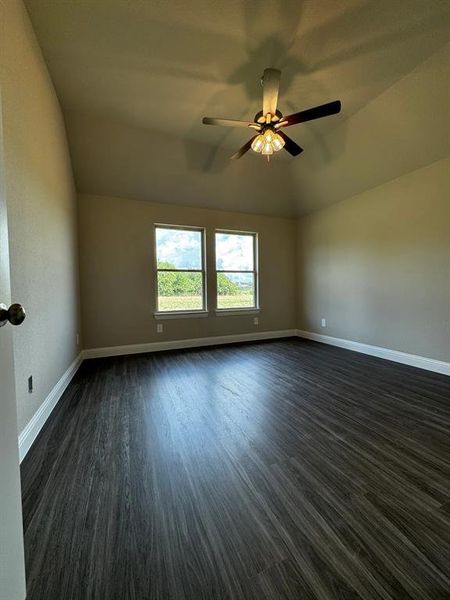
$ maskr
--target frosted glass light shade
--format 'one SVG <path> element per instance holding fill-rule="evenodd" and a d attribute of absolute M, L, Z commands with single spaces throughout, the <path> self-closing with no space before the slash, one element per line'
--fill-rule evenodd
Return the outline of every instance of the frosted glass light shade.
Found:
<path fill-rule="evenodd" d="M 275 134 L 272 144 L 274 151 L 278 151 L 282 149 L 284 147 L 285 143 L 284 139 L 277 133 L 278 134 Z"/>
<path fill-rule="evenodd" d="M 251 146 L 252 150 L 258 153 L 262 151 L 264 143 L 264 138 L 262 135 L 258 135 L 253 141 Z"/>
<path fill-rule="evenodd" d="M 273 132 L 269 129 L 264 132 L 264 140 L 266 144 L 271 143 L 273 142 L 274 136 Z"/>
<path fill-rule="evenodd" d="M 281 135 L 271 129 L 266 129 L 263 133 L 258 135 L 253 141 L 251 145 L 252 150 L 257 153 L 261 153 L 266 156 L 271 155 L 275 152 L 280 150 L 285 146 L 285 142 Z"/>
<path fill-rule="evenodd" d="M 262 150 L 262 154 L 265 155 L 269 155 L 273 154 L 273 147 L 271 143 L 264 143 Z"/>

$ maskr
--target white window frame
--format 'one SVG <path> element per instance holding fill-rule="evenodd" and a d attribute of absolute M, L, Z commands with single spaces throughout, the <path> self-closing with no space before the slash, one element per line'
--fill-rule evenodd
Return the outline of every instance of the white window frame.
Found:
<path fill-rule="evenodd" d="M 221 315 L 256 314 L 260 312 L 259 293 L 259 254 L 258 250 L 259 246 L 258 234 L 257 232 L 237 230 L 223 229 L 216 229 L 214 233 L 214 262 L 216 285 L 215 313 L 219 316 Z M 244 270 L 246 271 L 217 269 L 216 238 L 216 233 L 220 234 L 239 235 L 244 235 L 253 237 L 253 270 Z M 217 274 L 222 272 L 225 273 L 252 273 L 254 282 L 254 306 L 250 307 L 242 307 L 220 308 L 218 306 Z"/>
<path fill-rule="evenodd" d="M 207 303 L 206 248 L 206 236 L 204 227 L 155 223 L 153 232 L 154 254 L 154 266 L 155 308 L 154 315 L 155 319 L 168 319 L 188 317 L 200 317 L 208 315 Z M 201 232 L 201 253 L 202 269 L 162 269 L 158 268 L 158 262 L 156 238 L 156 229 L 164 229 Z M 198 272 L 202 273 L 202 301 L 203 307 L 200 309 L 187 309 L 167 311 L 160 311 L 158 303 L 158 272 Z"/>

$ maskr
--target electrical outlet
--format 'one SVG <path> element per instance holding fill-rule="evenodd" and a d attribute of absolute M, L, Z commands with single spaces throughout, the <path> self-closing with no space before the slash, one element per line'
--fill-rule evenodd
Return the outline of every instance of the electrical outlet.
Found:
<path fill-rule="evenodd" d="M 80 342 L 80 336 L 78 332 L 76 335 L 76 345 L 78 346 Z"/>
<path fill-rule="evenodd" d="M 321 325 L 322 327 L 326 327 L 327 325 L 326 319 L 324 318 L 322 318 L 321 321 Z"/>
<path fill-rule="evenodd" d="M 258 324 L 259 326 L 259 316 L 258 318 L 257 316 L 253 318 L 253 324 L 257 326 Z"/>
<path fill-rule="evenodd" d="M 31 393 L 33 392 L 33 377 L 31 376 L 29 376 L 28 381 L 28 392 Z"/>
<path fill-rule="evenodd" d="M 159 323 L 157 325 L 157 333 L 162 333 L 163 331 L 163 324 Z"/>

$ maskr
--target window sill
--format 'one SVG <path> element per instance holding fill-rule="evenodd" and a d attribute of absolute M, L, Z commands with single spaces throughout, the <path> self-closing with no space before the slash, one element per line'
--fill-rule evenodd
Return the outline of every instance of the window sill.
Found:
<path fill-rule="evenodd" d="M 246 315 L 260 314 L 260 308 L 245 308 L 239 309 L 236 308 L 232 309 L 215 309 L 216 316 L 225 316 Z"/>
<path fill-rule="evenodd" d="M 154 312 L 154 318 L 157 320 L 178 319 L 189 318 L 201 318 L 208 317 L 209 313 L 210 312 L 202 310 L 204 311 L 185 311 L 169 312 L 171 311 L 163 312 Z"/>

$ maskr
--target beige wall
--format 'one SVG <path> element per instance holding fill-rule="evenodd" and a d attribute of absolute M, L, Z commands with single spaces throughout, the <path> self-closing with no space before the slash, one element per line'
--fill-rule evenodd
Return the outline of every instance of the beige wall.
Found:
<path fill-rule="evenodd" d="M 299 279 L 299 328 L 305 330 L 402 351 L 450 362 L 450 159 L 447 158 L 305 217 L 299 221 L 298 237 Z M 327 328 L 322 328 L 320 322 L 322 317 L 327 319 Z"/>
<path fill-rule="evenodd" d="M 294 328 L 296 323 L 296 226 L 293 220 L 177 206 L 99 196 L 79 195 L 79 230 L 82 313 L 84 348 L 90 348 L 271 330 L 282 330 Z M 163 321 L 165 331 L 161 334 L 156 333 L 156 322 L 153 316 L 155 298 L 153 268 L 154 263 L 153 226 L 155 222 L 206 227 L 207 236 L 208 288 L 210 295 L 210 316 L 206 318 L 194 318 Z M 214 228 L 255 231 L 259 233 L 260 277 L 260 326 L 254 326 L 252 315 L 216 316 L 213 309 L 214 274 L 211 263 Z"/>
<path fill-rule="evenodd" d="M 17 396 L 19 432 L 27 424 L 55 384 L 77 355 L 76 334 L 78 330 L 78 306 L 75 195 L 63 121 L 55 93 L 26 12 L 20 0 L 9 0 L 2 3 L 1 60 L 1 84 L 5 153 L 6 193 L 9 221 L 12 298 L 26 306 L 27 317 L 23 325 L 14 330 L 15 373 Z M 27 379 L 30 374 L 34 380 L 34 392 L 30 395 L 27 390 Z"/>
<path fill-rule="evenodd" d="M 450 356 L 450 159 L 446 159 L 304 217 L 297 222 L 293 220 L 177 206 L 100 196 L 79 195 L 79 211 L 82 312 L 84 346 L 90 348 L 271 330 L 301 329 L 448 361 Z M 206 227 L 211 258 L 214 227 L 258 231 L 260 244 L 261 310 L 259 327 L 254 327 L 252 316 L 216 316 L 212 309 L 208 318 L 164 320 L 164 332 L 157 335 L 154 317 L 153 244 L 152 234 L 154 222 Z M 208 285 L 210 298 L 214 300 L 214 284 L 211 270 Z M 327 318 L 327 328 L 321 328 L 321 317 Z"/>

